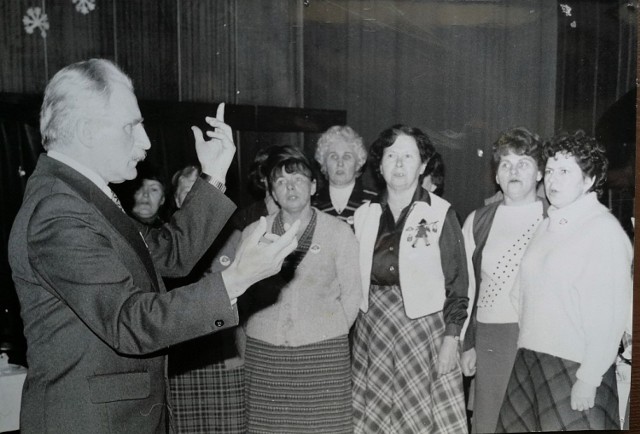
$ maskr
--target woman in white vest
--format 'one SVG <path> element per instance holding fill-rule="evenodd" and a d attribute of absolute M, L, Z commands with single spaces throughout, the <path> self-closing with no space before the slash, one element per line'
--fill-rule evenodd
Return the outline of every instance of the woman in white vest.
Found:
<path fill-rule="evenodd" d="M 608 163 L 603 147 L 579 130 L 574 134 L 562 133 L 545 144 L 543 155 L 546 161 L 544 176 L 545 191 L 551 205 L 545 218 L 532 238 L 522 259 L 519 275 L 514 286 L 512 297 L 519 310 L 519 325 L 518 350 L 498 421 L 498 432 L 564 431 L 569 430 L 619 430 L 619 417 L 615 362 L 629 312 L 632 288 L 631 271 L 632 249 L 630 241 L 616 218 L 597 199 L 606 178 Z"/>
<path fill-rule="evenodd" d="M 436 153 L 427 135 L 418 129 L 402 125 L 395 125 L 381 133 L 370 149 L 371 163 L 386 184 L 386 189 L 378 200 L 362 205 L 355 213 L 355 231 L 360 243 L 360 265 L 362 280 L 363 300 L 355 328 L 353 347 L 354 419 L 356 433 L 384 432 L 389 433 L 466 433 L 467 428 L 458 345 L 460 332 L 467 315 L 468 297 L 468 277 L 461 229 L 455 213 L 449 203 L 421 188 L 420 182 L 428 161 Z"/>

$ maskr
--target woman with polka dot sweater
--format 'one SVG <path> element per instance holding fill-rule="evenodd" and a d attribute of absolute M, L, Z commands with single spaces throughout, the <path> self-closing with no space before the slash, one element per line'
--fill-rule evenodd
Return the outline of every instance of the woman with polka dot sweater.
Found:
<path fill-rule="evenodd" d="M 465 222 L 463 229 L 469 274 L 470 314 L 463 344 L 462 366 L 465 376 L 475 375 L 473 409 L 472 433 L 495 433 L 498 415 L 517 351 L 518 325 L 518 314 L 510 298 L 510 293 L 517 274 L 522 256 L 537 227 L 543 219 L 547 204 L 536 195 L 536 187 L 542 176 L 539 164 L 541 140 L 522 126 L 504 132 L 493 145 L 493 158 L 496 165 L 496 181 L 503 193 L 503 200 L 486 206 L 471 213 Z"/>

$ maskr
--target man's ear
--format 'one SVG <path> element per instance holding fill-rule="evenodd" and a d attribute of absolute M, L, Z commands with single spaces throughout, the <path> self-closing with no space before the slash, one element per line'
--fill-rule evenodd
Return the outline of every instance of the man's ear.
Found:
<path fill-rule="evenodd" d="M 97 129 L 96 121 L 90 118 L 86 117 L 80 117 L 76 123 L 75 135 L 77 140 L 85 147 L 92 148 L 96 142 L 95 138 Z"/>
<path fill-rule="evenodd" d="M 316 180 L 312 180 L 311 192 L 310 196 L 311 196 L 315 195 L 317 186 Z"/>

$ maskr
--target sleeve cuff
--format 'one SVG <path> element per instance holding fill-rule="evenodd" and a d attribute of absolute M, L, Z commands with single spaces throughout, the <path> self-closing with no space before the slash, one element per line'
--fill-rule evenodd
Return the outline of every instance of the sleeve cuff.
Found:
<path fill-rule="evenodd" d="M 445 330 L 445 336 L 450 336 L 459 337 L 461 332 L 462 326 L 457 324 L 447 324 Z"/>
<path fill-rule="evenodd" d="M 201 172 L 200 177 L 201 178 L 207 182 L 215 187 L 223 193 L 225 193 L 226 189 L 226 186 L 224 180 L 221 180 L 213 177 L 204 172 Z"/>
<path fill-rule="evenodd" d="M 576 373 L 576 377 L 580 380 L 594 387 L 599 387 L 602 381 L 602 376 L 592 372 L 588 372 L 588 370 L 581 366 Z"/>

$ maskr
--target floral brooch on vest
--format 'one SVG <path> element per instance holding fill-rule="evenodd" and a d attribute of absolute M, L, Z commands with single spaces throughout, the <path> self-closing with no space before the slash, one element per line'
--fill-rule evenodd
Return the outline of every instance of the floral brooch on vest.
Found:
<path fill-rule="evenodd" d="M 414 248 L 420 243 L 422 243 L 426 246 L 430 246 L 429 233 L 437 233 L 438 230 L 437 225 L 438 221 L 432 222 L 428 222 L 424 219 L 421 219 L 417 227 L 407 227 L 405 230 L 409 232 L 409 237 L 408 235 L 407 241 L 411 243 L 411 247 Z"/>

